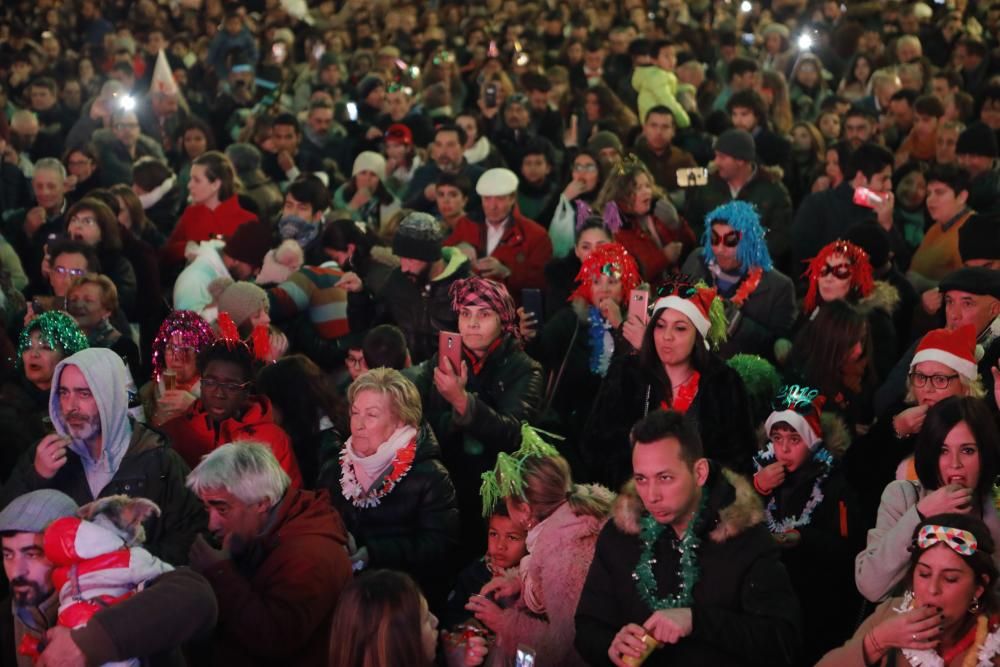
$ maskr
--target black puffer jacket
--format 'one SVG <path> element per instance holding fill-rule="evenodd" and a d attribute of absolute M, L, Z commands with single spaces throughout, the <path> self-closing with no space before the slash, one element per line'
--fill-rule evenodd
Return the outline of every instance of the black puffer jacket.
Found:
<path fill-rule="evenodd" d="M 733 473 L 719 469 L 713 462 L 704 492 L 709 494 L 704 516 L 698 532 L 702 542 L 696 552 L 700 578 L 693 588 L 692 633 L 678 642 L 654 651 L 645 665 L 683 665 L 687 667 L 789 666 L 801 642 L 799 606 L 775 542 L 762 521 L 762 505 L 748 482 Z M 607 653 L 616 633 L 629 623 L 643 624 L 653 612 L 639 596 L 633 574 L 644 546 L 638 537 L 644 508 L 631 483 L 617 499 L 613 520 L 608 522 L 599 536 L 590 570 L 577 608 L 575 646 L 589 666 L 611 665 Z M 653 573 L 657 581 L 657 597 L 674 594 L 678 589 L 677 577 L 679 554 L 669 526 L 654 545 Z"/>
<path fill-rule="evenodd" d="M 638 355 L 630 353 L 632 347 L 623 341 L 616 350 L 589 417 L 580 446 L 593 480 L 617 489 L 631 476 L 631 462 L 629 432 L 632 426 L 650 412 L 660 408 L 663 396 L 647 372 L 641 367 Z M 697 395 L 686 413 L 697 425 L 703 443 L 705 455 L 742 474 L 751 472 L 751 458 L 758 449 L 748 396 L 742 378 L 715 354 L 710 354 L 707 368 L 701 369 Z"/>
<path fill-rule="evenodd" d="M 389 493 L 382 497 L 378 505 L 371 507 L 358 507 L 344 496 L 340 483 L 342 470 L 339 453 L 322 464 L 317 488 L 329 490 L 332 503 L 342 516 L 347 529 L 354 537 L 359 547 L 366 546 L 370 557 L 369 567 L 397 569 L 408 572 L 418 581 L 434 607 L 443 602 L 450 588 L 453 561 L 452 556 L 459 539 L 458 512 L 454 487 L 447 471 L 440 460 L 441 452 L 432 430 L 425 424 L 418 433 L 416 454 L 411 469 Z"/>
<path fill-rule="evenodd" d="M 46 434 L 53 430 L 49 417 L 49 391 L 39 389 L 25 377 L 22 369 L 16 375 L 0 387 L 0 431 L 3 435 L 3 444 L 0 448 L 0 479 L 6 481 L 14 469 L 23 453 Z"/>
<path fill-rule="evenodd" d="M 470 369 L 466 390 L 469 395 L 468 408 L 464 415 L 458 416 L 433 385 L 433 373 L 438 364 L 438 354 L 405 372 L 420 392 L 426 421 L 431 425 L 442 446 L 444 463 L 450 472 L 457 491 L 463 531 L 462 544 L 463 560 L 481 556 L 482 550 L 478 540 L 486 533 L 481 521 L 480 478 L 482 473 L 492 469 L 500 452 L 514 452 L 520 445 L 521 424 L 535 419 L 543 391 L 541 366 L 519 348 L 513 340 L 507 338 L 487 358 L 480 372 L 476 374 Z"/>
<path fill-rule="evenodd" d="M 184 485 L 189 468 L 170 447 L 162 434 L 134 421 L 129 446 L 112 480 L 98 495 L 104 497 L 120 494 L 151 499 L 162 511 L 161 517 L 151 519 L 145 523 L 147 539 L 144 545 L 151 553 L 174 565 L 184 565 L 187 561 L 190 547 L 196 535 L 207 528 L 205 512 L 197 496 Z M 54 489 L 63 492 L 81 505 L 94 501 L 80 457 L 70 449 L 66 450 L 67 460 L 52 479 L 47 480 L 39 476 L 33 466 L 37 444 L 30 447 L 21 458 L 14 472 L 0 492 L 0 506 L 5 506 L 18 496 L 43 488 Z"/>

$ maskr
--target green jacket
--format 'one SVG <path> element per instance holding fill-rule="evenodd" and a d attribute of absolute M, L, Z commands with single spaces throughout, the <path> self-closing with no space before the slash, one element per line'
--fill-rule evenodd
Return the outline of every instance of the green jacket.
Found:
<path fill-rule="evenodd" d="M 644 122 L 647 111 L 656 106 L 665 106 L 669 108 L 674 117 L 676 126 L 681 129 L 689 127 L 691 123 L 690 118 L 685 110 L 677 100 L 678 81 L 676 75 L 657 66 L 636 67 L 632 76 L 632 85 L 638 94 L 638 106 L 640 122 Z"/>

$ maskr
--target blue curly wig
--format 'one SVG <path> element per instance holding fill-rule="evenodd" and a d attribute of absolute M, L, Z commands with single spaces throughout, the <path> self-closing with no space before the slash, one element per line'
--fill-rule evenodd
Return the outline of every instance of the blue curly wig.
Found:
<path fill-rule="evenodd" d="M 703 253 L 706 262 L 712 263 L 716 259 L 711 244 L 711 228 L 714 221 L 724 222 L 742 235 L 737 250 L 737 257 L 744 269 L 757 266 L 768 272 L 773 269 L 773 263 L 765 239 L 765 230 L 760 221 L 760 217 L 753 205 L 747 202 L 738 200 L 729 202 L 714 209 L 705 216 L 705 227 L 702 239 Z"/>

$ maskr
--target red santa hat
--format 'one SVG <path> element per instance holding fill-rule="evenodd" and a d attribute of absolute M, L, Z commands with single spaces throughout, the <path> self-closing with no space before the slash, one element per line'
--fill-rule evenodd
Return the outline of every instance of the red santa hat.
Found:
<path fill-rule="evenodd" d="M 661 309 L 669 308 L 679 311 L 690 319 L 703 338 L 708 339 L 712 323 L 710 317 L 712 305 L 717 296 L 716 288 L 695 287 L 687 290 L 681 295 L 675 293 L 661 298 L 656 301 L 653 308 L 654 317 Z"/>
<path fill-rule="evenodd" d="M 820 418 L 825 399 L 817 390 L 809 387 L 797 385 L 786 385 L 781 388 L 773 404 L 774 409 L 765 422 L 765 430 L 769 435 L 773 425 L 784 422 L 788 424 L 796 431 L 811 450 L 815 448 L 823 439 L 823 431 Z"/>
<path fill-rule="evenodd" d="M 910 365 L 911 370 L 918 364 L 925 361 L 935 361 L 945 365 L 969 380 L 975 380 L 978 376 L 978 369 L 976 359 L 976 335 L 975 328 L 971 325 L 965 325 L 957 330 L 937 329 L 931 331 L 922 338 Z"/>

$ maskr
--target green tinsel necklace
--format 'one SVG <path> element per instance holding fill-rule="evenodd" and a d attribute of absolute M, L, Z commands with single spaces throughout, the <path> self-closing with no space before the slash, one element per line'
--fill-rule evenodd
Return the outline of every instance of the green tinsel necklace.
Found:
<path fill-rule="evenodd" d="M 636 583 L 637 590 L 642 600 L 654 611 L 661 609 L 689 608 L 693 601 L 693 589 L 699 578 L 700 574 L 697 563 L 696 553 L 701 541 L 696 531 L 707 502 L 707 494 L 703 489 L 702 497 L 695 513 L 688 525 L 678 547 L 680 554 L 678 577 L 679 584 L 677 593 L 664 598 L 657 597 L 658 586 L 653 568 L 656 562 L 654 547 L 659 538 L 669 526 L 657 522 L 649 513 L 640 519 L 640 539 L 644 546 L 632 576 Z"/>

